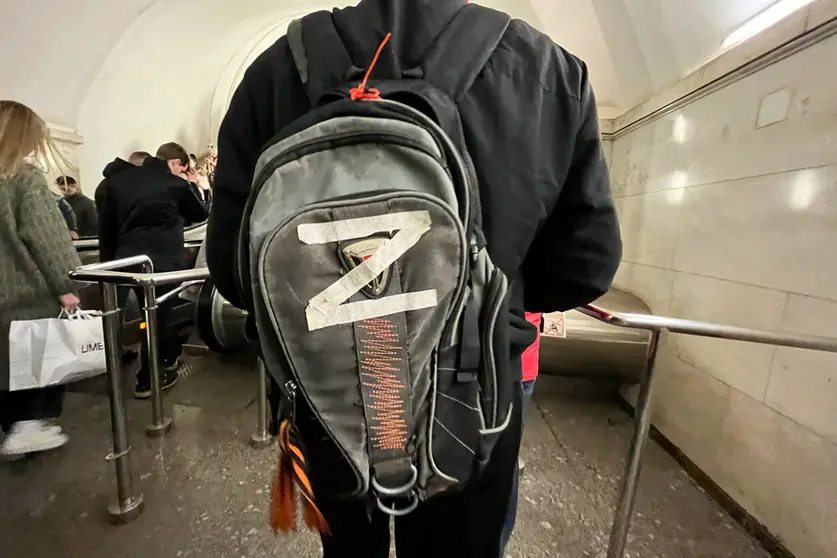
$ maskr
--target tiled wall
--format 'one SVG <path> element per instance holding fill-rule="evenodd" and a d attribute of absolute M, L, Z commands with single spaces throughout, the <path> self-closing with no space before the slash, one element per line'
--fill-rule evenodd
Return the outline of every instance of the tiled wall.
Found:
<path fill-rule="evenodd" d="M 648 124 L 613 141 L 611 159 L 612 182 L 625 243 L 624 260 L 615 284 L 645 298 L 654 313 L 761 328 L 837 336 L 837 71 L 837 37 L 832 37 Z M 655 425 L 721 486 L 801 558 L 837 558 L 837 355 L 716 340 L 671 336 L 663 347 L 655 396 Z"/>

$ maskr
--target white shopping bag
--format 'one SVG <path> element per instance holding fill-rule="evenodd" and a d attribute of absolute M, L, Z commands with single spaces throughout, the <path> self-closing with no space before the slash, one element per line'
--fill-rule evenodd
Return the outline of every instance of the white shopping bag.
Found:
<path fill-rule="evenodd" d="M 98 312 L 78 310 L 72 313 L 64 313 L 56 319 L 13 321 L 9 332 L 10 372 L 10 392 L 73 382 L 102 374 L 106 371 L 106 363 L 102 319 Z"/>

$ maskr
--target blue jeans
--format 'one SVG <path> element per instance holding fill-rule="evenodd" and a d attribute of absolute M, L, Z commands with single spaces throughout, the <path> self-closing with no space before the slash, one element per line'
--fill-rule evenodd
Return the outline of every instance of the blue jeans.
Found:
<path fill-rule="evenodd" d="M 500 557 L 504 556 L 506 547 L 511 536 L 515 525 L 518 500 L 519 472 L 517 464 L 515 464 L 515 468 L 512 489 L 510 496 L 509 505 L 505 521 L 501 542 L 501 550 Z M 523 395 L 522 401 L 524 418 L 534 389 L 535 380 L 529 380 L 521 383 Z M 525 420 L 521 419 L 521 431 Z"/>

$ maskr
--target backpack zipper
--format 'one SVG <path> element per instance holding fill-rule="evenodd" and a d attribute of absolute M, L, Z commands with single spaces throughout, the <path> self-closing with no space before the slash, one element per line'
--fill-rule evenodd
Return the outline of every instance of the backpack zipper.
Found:
<path fill-rule="evenodd" d="M 324 148 L 329 147 L 335 142 L 352 138 L 358 140 L 347 145 L 354 145 L 362 143 L 368 143 L 372 140 L 388 139 L 393 143 L 420 151 L 438 161 L 438 157 L 419 142 L 392 132 L 352 132 L 342 132 L 316 138 L 297 144 L 293 147 L 285 150 L 272 158 L 269 164 L 262 169 L 254 182 L 254 188 L 251 194 L 251 198 L 256 198 L 267 179 L 280 167 L 298 157 L 296 152 L 313 148 L 321 144 Z M 318 149 L 305 153 L 305 155 L 312 155 L 325 149 Z"/>
<path fill-rule="evenodd" d="M 291 412 L 290 420 L 293 424 L 295 419 L 296 413 L 296 406 L 297 384 L 290 378 L 284 385 L 286 394 L 291 404 Z"/>

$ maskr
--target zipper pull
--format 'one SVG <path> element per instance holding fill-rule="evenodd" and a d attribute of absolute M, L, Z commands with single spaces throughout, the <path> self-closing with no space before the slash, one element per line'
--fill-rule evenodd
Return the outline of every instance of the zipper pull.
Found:
<path fill-rule="evenodd" d="M 472 237 L 470 240 L 469 246 L 472 265 L 476 264 L 478 260 L 479 256 L 480 249 L 477 242 L 476 238 Z"/>
<path fill-rule="evenodd" d="M 287 380 L 284 385 L 286 394 L 288 395 L 289 402 L 291 407 L 290 412 L 291 416 L 287 417 L 293 422 L 296 414 L 296 398 L 297 386 L 293 380 Z"/>
<path fill-rule="evenodd" d="M 290 399 L 295 399 L 296 395 L 297 386 L 293 380 L 289 380 L 285 382 L 285 387 Z"/>

